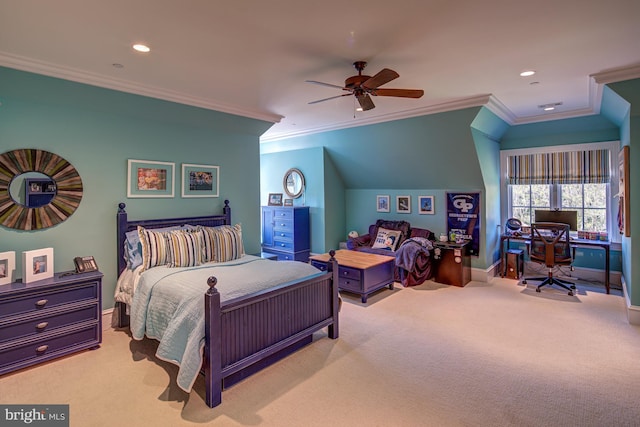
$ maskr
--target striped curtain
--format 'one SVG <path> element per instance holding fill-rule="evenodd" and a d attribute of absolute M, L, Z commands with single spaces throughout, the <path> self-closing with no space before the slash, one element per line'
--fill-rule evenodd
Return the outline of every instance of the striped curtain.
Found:
<path fill-rule="evenodd" d="M 507 184 L 521 185 L 530 184 L 561 184 L 608 183 L 610 179 L 609 151 L 605 149 L 598 150 L 529 154 L 512 156 L 508 156 L 507 175 Z"/>

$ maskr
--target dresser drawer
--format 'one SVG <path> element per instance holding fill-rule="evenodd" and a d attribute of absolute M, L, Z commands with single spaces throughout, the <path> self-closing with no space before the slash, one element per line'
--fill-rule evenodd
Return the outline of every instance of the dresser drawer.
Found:
<path fill-rule="evenodd" d="M 277 235 L 279 231 L 280 232 L 288 232 L 293 233 L 294 231 L 294 222 L 290 220 L 286 220 L 277 218 L 274 221 L 274 235 Z"/>
<path fill-rule="evenodd" d="M 74 304 L 62 310 L 43 310 L 33 314 L 0 320 L 0 344 L 8 341 L 46 333 L 55 329 L 71 325 L 98 319 L 100 315 L 100 311 L 97 303 L 87 303 Z"/>
<path fill-rule="evenodd" d="M 291 209 L 279 209 L 275 208 L 273 211 L 273 218 L 276 223 L 280 220 L 287 220 L 292 221 L 294 217 L 294 211 Z"/>
<path fill-rule="evenodd" d="M 292 241 L 294 240 L 294 235 L 293 230 L 275 230 L 273 234 L 274 236 L 274 240 L 278 240 L 283 241 L 281 240 Z"/>
<path fill-rule="evenodd" d="M 3 309 L 0 313 L 0 319 L 11 316 L 21 314 L 26 314 L 46 309 L 53 308 L 72 302 L 87 300 L 98 301 L 100 296 L 98 282 L 90 282 L 77 285 L 71 285 L 49 288 L 21 293 L 17 293 L 11 296 L 6 296 L 0 297 L 0 305 Z"/>
<path fill-rule="evenodd" d="M 294 250 L 294 245 L 292 241 L 285 241 L 275 240 L 274 243 L 273 249 L 275 249 L 281 251 L 285 251 L 290 252 Z"/>
<path fill-rule="evenodd" d="M 77 351 L 98 346 L 101 340 L 100 322 L 96 321 L 91 324 L 70 328 L 61 329 L 56 333 L 46 333 L 39 339 L 27 339 L 0 344 L 0 374 L 8 372 L 48 360 Z"/>

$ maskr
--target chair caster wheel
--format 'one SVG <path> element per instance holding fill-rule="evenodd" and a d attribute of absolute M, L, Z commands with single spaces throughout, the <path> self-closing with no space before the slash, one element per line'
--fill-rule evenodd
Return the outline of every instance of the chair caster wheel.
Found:
<path fill-rule="evenodd" d="M 525 280 L 522 281 L 523 284 L 527 284 L 527 281 Z"/>
<path fill-rule="evenodd" d="M 542 291 L 540 289 L 536 288 L 536 292 L 540 293 Z"/>
<path fill-rule="evenodd" d="M 573 291 L 569 291 L 568 294 L 570 296 L 574 296 L 574 292 Z"/>

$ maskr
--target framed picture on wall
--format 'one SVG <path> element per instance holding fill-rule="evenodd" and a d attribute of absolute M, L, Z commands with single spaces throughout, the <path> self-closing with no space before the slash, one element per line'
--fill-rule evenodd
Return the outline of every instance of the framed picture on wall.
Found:
<path fill-rule="evenodd" d="M 435 213 L 434 208 L 434 196 L 419 196 L 419 214 L 433 214 Z"/>
<path fill-rule="evenodd" d="M 388 195 L 377 195 L 376 198 L 376 211 L 379 212 L 390 212 L 390 196 Z"/>
<path fill-rule="evenodd" d="M 410 213 L 411 211 L 411 196 L 405 195 L 401 196 L 397 196 L 396 201 L 396 209 L 398 213 Z"/>
<path fill-rule="evenodd" d="M 127 191 L 127 197 L 132 198 L 174 198 L 174 182 L 175 172 L 174 168 L 175 164 L 170 162 L 140 160 L 128 159 L 128 166 Z"/>
<path fill-rule="evenodd" d="M 629 198 L 630 194 L 629 185 L 629 146 L 625 144 L 620 151 L 618 159 L 619 161 L 619 201 L 618 224 L 620 233 L 626 237 L 630 237 L 630 203 Z"/>
<path fill-rule="evenodd" d="M 182 164 L 182 191 L 181 196 L 184 198 L 208 198 L 219 197 L 219 166 L 191 164 Z"/>

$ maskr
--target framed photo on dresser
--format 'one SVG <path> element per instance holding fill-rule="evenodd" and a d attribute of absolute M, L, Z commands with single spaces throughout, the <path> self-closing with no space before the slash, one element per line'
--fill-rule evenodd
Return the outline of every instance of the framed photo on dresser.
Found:
<path fill-rule="evenodd" d="M 53 248 L 44 248 L 41 249 L 22 252 L 22 283 L 28 283 L 54 277 L 54 261 Z"/>
<path fill-rule="evenodd" d="M 15 281 L 14 274 L 15 276 L 15 251 L 10 251 L 6 252 L 0 252 L 0 285 L 11 283 Z"/>

